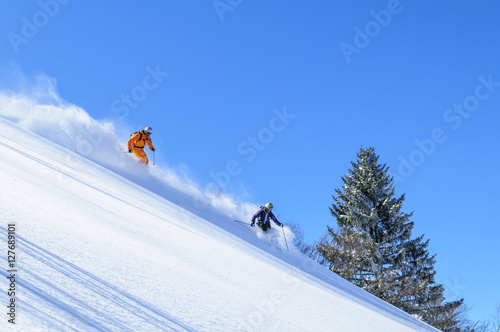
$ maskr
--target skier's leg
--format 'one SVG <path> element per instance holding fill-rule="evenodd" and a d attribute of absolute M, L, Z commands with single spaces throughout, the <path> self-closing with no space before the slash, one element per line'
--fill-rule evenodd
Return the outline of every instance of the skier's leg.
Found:
<path fill-rule="evenodd" d="M 145 151 L 144 150 L 140 150 L 142 151 L 142 158 L 141 163 L 145 164 L 146 165 L 150 164 L 149 163 L 149 160 Z"/>
<path fill-rule="evenodd" d="M 134 155 L 138 158 L 140 163 L 142 163 L 146 165 L 148 165 L 149 161 L 147 155 L 143 149 L 139 149 L 135 148 L 133 150 Z"/>

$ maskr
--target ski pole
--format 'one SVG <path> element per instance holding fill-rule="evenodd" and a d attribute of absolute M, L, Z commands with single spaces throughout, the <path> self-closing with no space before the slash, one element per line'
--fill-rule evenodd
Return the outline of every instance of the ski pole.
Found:
<path fill-rule="evenodd" d="M 251 224 L 242 221 L 236 220 L 232 220 L 239 223 L 247 224 L 245 225 L 249 225 Z"/>
<path fill-rule="evenodd" d="M 283 227 L 281 227 L 282 229 L 283 234 L 285 241 L 287 249 L 288 253 L 289 251 L 289 250 L 286 238 Z"/>
<path fill-rule="evenodd" d="M 155 165 L 155 151 L 153 151 L 153 165 Z"/>

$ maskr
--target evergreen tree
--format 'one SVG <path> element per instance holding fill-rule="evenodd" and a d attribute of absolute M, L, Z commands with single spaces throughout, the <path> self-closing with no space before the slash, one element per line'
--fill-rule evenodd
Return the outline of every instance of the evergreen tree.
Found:
<path fill-rule="evenodd" d="M 342 277 L 389 303 L 443 330 L 452 331 L 459 321 L 453 315 L 462 304 L 462 300 L 449 303 L 444 302 L 444 289 L 442 285 L 437 285 L 434 279 L 435 273 L 434 269 L 435 257 L 429 255 L 427 248 L 429 240 L 424 241 L 424 235 L 411 239 L 414 224 L 410 219 L 413 215 L 401 211 L 405 196 L 395 197 L 394 179 L 389 175 L 387 166 L 378 164 L 378 157 L 373 148 L 359 150 L 357 162 L 352 162 L 352 168 L 346 176 L 342 177 L 343 187 L 335 190 L 337 196 L 332 196 L 334 201 L 330 209 L 337 222 L 338 229 L 328 228 L 328 234 L 321 240 L 316 249 L 320 257 L 320 262 Z"/>

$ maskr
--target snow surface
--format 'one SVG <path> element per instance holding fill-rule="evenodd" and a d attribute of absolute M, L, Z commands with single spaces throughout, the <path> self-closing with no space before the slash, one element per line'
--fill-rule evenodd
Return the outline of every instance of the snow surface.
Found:
<path fill-rule="evenodd" d="M 281 228 L 273 228 L 271 234 L 263 235 L 256 229 L 232 220 L 237 219 L 247 222 L 258 207 L 209 190 L 205 192 L 179 172 L 157 166 L 141 167 L 125 149 L 126 142 L 117 138 L 112 124 L 96 121 L 80 108 L 63 103 L 55 96 L 45 100 L 2 92 L 0 96 L 0 244 L 2 259 L 1 305 L 4 309 L 0 323 L 0 331 L 435 331 L 431 327 L 349 283 L 292 248 L 288 252 Z M 7 315 L 7 224 L 16 224 L 17 258 L 16 301 L 16 325 L 9 324 Z M 291 231 L 285 228 L 289 247 L 293 238 Z"/>

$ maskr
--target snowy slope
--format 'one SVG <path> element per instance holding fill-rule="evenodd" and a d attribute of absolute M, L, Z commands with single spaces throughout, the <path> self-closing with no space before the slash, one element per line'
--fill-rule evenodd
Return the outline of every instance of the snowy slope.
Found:
<path fill-rule="evenodd" d="M 113 134 L 113 129 L 92 119 L 84 112 L 69 106 L 53 107 L 49 113 L 38 115 L 39 106 L 4 97 L 0 99 L 0 246 L 2 253 L 1 305 L 4 309 L 0 323 L 0 331 L 387 331 L 425 331 L 434 329 L 352 285 L 301 254 L 292 247 L 288 253 L 280 228 L 267 236 L 258 235 L 256 229 L 233 222 L 234 217 L 247 221 L 256 206 L 232 201 L 228 196 L 209 197 L 194 184 L 182 179 L 172 171 L 155 166 L 145 168 L 138 166 L 129 154 L 121 153 L 123 145 Z M 8 324 L 7 307 L 8 303 L 7 224 L 16 224 L 16 325 Z M 81 148 L 82 132 L 87 139 L 87 150 Z M 294 234 L 287 230 L 288 244 Z M 66 124 L 54 133 L 55 124 L 59 125 Z"/>

